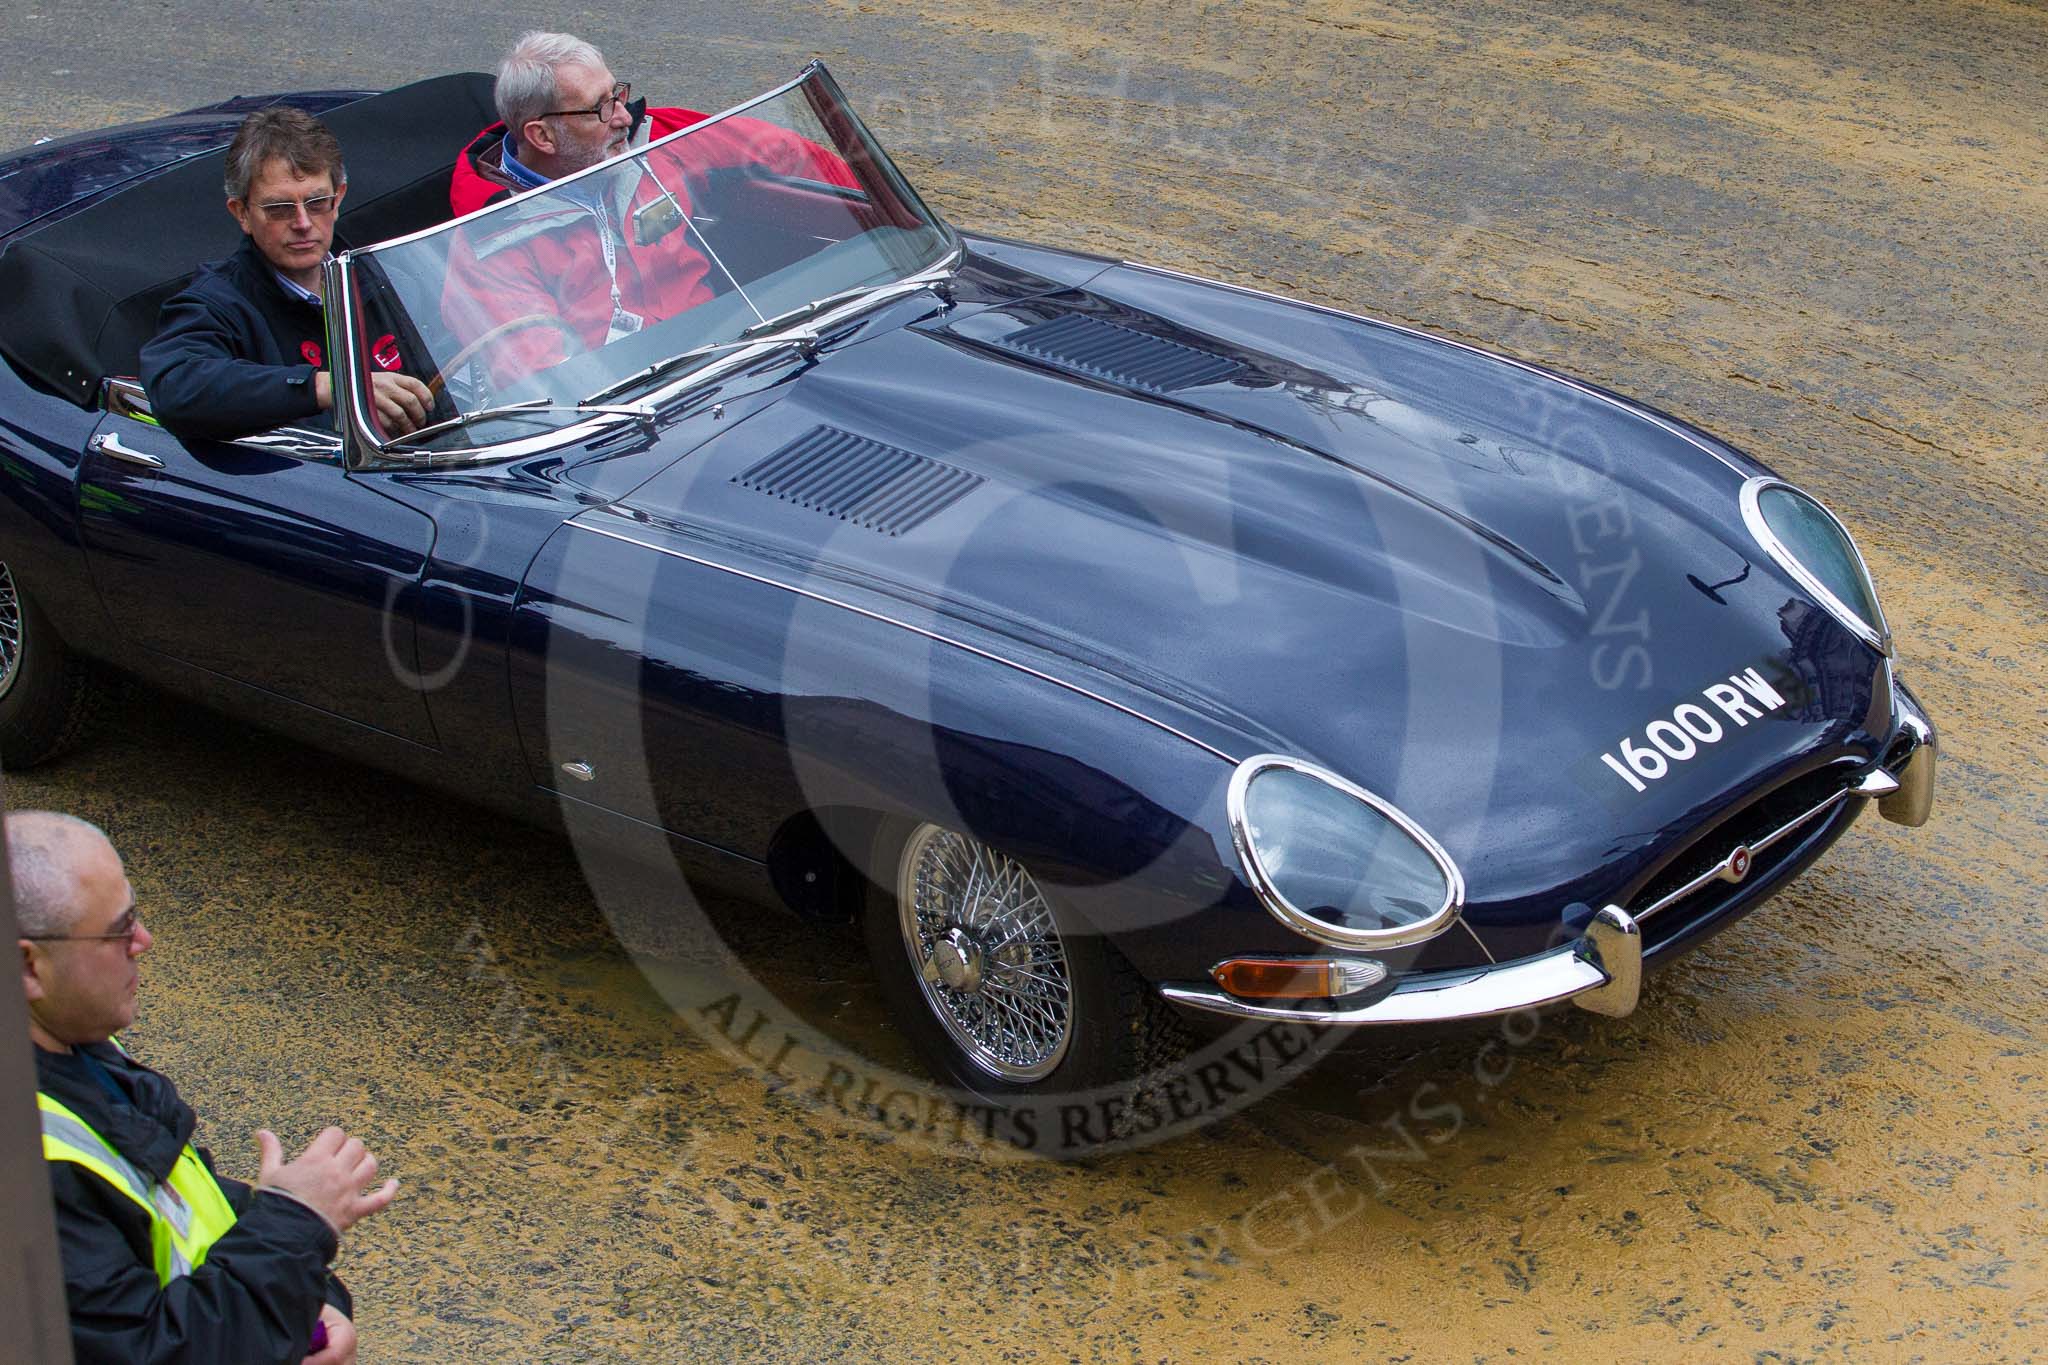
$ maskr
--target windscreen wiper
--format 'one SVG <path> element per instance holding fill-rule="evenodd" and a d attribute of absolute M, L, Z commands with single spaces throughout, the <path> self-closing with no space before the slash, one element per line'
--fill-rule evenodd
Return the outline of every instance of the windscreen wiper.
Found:
<path fill-rule="evenodd" d="M 873 286 L 864 286 L 834 293 L 806 303 L 771 317 L 765 318 L 742 329 L 738 336 L 743 341 L 773 333 L 784 327 L 816 315 L 829 307 L 862 297 L 872 291 Z"/>
<path fill-rule="evenodd" d="M 808 355 L 815 350 L 819 337 L 815 332 L 803 330 L 772 338 L 743 335 L 740 339 L 697 346 L 655 362 L 592 394 L 585 401 L 585 405 L 597 404 L 627 390 L 659 378 L 690 361 L 721 352 L 760 346 L 784 344 L 798 347 Z"/>
<path fill-rule="evenodd" d="M 880 302 L 892 297 L 913 293 L 929 288 L 945 292 L 945 281 L 942 276 L 855 287 L 829 294 L 748 326 L 738 335 L 745 339 L 770 333 L 790 324 L 816 315 L 842 303 L 865 299 Z"/>
<path fill-rule="evenodd" d="M 646 419 L 649 413 L 639 407 L 602 405 L 593 400 L 575 404 L 565 404 L 542 398 L 483 408 L 422 427 L 386 443 L 385 450 L 392 451 L 407 447 L 432 436 L 498 417 L 555 412 L 567 412 L 579 414 L 611 414 Z"/>
<path fill-rule="evenodd" d="M 798 346 L 807 356 L 814 353 L 821 338 L 815 330 L 803 329 L 784 333 L 780 330 L 843 303 L 873 296 L 876 301 L 929 288 L 945 293 L 946 287 L 944 276 L 853 288 L 839 291 L 746 326 L 734 340 L 699 345 L 656 362 L 592 394 L 585 402 L 597 403 L 670 372 L 689 361 L 717 353 L 761 345 L 784 344 Z"/>

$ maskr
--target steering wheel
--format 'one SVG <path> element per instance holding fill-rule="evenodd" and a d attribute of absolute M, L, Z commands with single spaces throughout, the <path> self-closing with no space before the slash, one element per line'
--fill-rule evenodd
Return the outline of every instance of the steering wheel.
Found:
<path fill-rule="evenodd" d="M 555 314 L 536 312 L 513 318 L 492 327 L 469 341 L 444 363 L 426 385 L 431 396 L 438 398 L 450 373 L 457 372 L 484 348 L 511 333 L 535 325 L 551 326 L 561 334 L 571 355 L 585 350 L 581 337 L 570 324 Z"/>

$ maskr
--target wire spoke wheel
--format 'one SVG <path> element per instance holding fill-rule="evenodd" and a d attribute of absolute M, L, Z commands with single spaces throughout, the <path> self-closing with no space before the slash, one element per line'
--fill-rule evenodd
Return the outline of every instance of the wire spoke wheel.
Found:
<path fill-rule="evenodd" d="M 1041 1079 L 1057 1068 L 1069 1049 L 1074 1029 L 1073 992 L 1068 958 L 1051 907 L 1023 865 L 971 838 L 931 824 L 914 831 L 900 857 L 897 904 L 902 941 L 926 1004 L 951 1039 L 977 1068 L 1002 1081 L 1023 1083 Z"/>
<path fill-rule="evenodd" d="M 88 665 L 66 648 L 63 640 L 15 575 L 12 564 L 0 560 L 0 762 L 12 769 L 24 769 L 46 761 L 72 747 L 90 727 L 101 696 Z"/>
<path fill-rule="evenodd" d="M 4 697 L 13 685 L 18 674 L 22 651 L 23 622 L 20 598 L 8 567 L 0 562 L 0 697 Z"/>

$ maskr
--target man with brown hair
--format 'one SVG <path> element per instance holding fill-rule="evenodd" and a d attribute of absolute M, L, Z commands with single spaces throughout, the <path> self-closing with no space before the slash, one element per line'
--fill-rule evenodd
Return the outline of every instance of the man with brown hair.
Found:
<path fill-rule="evenodd" d="M 228 149 L 224 182 L 228 209 L 246 236 L 236 254 L 208 265 L 162 308 L 159 332 L 141 352 L 141 377 L 156 417 L 179 436 L 226 440 L 306 419 L 332 409 L 333 389 L 323 305 L 323 270 L 348 180 L 337 141 L 322 123 L 299 109 L 280 105 L 256 111 L 244 121 Z M 382 367 L 369 371 L 373 407 L 386 435 L 402 435 L 421 425 L 434 399 L 419 378 Z"/>
<path fill-rule="evenodd" d="M 397 1181 L 364 1193 L 378 1171 L 374 1156 L 338 1128 L 327 1128 L 289 1163 L 273 1133 L 258 1131 L 260 1176 L 255 1188 L 214 1175 L 210 1157 L 192 1141 L 197 1118 L 168 1079 L 131 1058 L 114 1039 L 135 1017 L 140 959 L 153 945 L 118 854 L 97 827 L 75 817 L 41 810 L 8 813 L 3 830 L 21 936 L 18 947 L 36 1066 L 44 1153 L 49 1165 L 75 1356 L 80 1365 L 214 1361 L 250 1365 L 348 1365 L 357 1350 L 349 1294 L 327 1269 L 343 1232 L 391 1203 Z"/>

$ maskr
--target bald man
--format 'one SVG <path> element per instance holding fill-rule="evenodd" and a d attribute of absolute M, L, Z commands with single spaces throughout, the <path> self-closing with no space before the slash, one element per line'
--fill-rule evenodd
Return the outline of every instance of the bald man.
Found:
<path fill-rule="evenodd" d="M 397 1181 L 365 1194 L 378 1165 L 360 1142 L 331 1127 L 288 1163 L 274 1134 L 258 1131 L 260 1174 L 255 1188 L 215 1175 L 208 1152 L 191 1144 L 196 1118 L 167 1079 L 131 1058 L 112 1038 L 136 1016 L 140 959 L 153 945 L 117 852 L 97 827 L 68 815 L 27 810 L 5 820 L 44 1139 L 55 1203 L 75 1355 L 78 1365 L 175 1361 L 341 1365 L 356 1358 L 351 1297 L 327 1269 L 347 1228 L 390 1204 Z"/>

